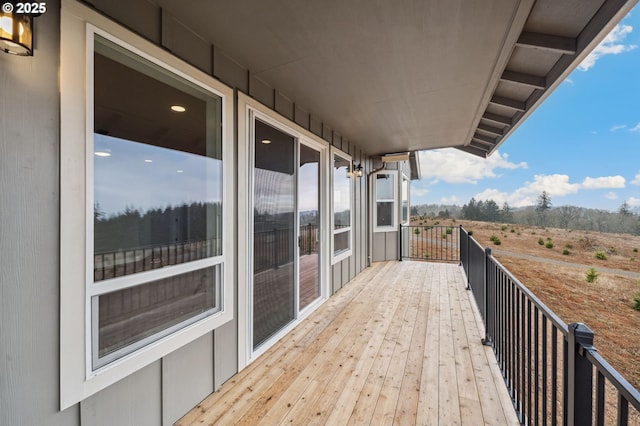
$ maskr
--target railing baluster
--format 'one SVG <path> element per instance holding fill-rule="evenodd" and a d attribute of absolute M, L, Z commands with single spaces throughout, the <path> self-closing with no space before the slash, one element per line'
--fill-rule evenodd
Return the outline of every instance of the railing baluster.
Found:
<path fill-rule="evenodd" d="M 620 392 L 618 395 L 618 407 L 617 426 L 628 426 L 628 402 Z"/>
<path fill-rule="evenodd" d="M 604 426 L 604 418 L 605 408 L 604 410 L 605 402 L 605 378 L 603 374 L 598 370 L 596 378 L 596 426 Z"/>

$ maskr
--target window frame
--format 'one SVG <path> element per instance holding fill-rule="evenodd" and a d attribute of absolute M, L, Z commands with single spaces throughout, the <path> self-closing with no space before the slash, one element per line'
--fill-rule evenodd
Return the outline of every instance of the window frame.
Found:
<path fill-rule="evenodd" d="M 372 174 L 373 184 L 373 204 L 372 208 L 373 212 L 373 216 L 374 232 L 384 232 L 397 231 L 398 223 L 398 172 L 394 170 L 381 170 Z M 393 191 L 392 198 L 388 198 L 378 199 L 377 188 L 377 175 L 390 175 L 393 179 L 392 185 Z M 392 221 L 391 225 L 378 226 L 378 211 L 377 207 L 379 202 L 392 203 Z"/>
<path fill-rule="evenodd" d="M 233 229 L 235 218 L 233 202 L 233 167 L 235 163 L 233 147 L 233 90 L 155 45 L 75 1 L 63 0 L 61 14 L 60 108 L 61 112 L 60 125 L 61 140 L 60 201 L 60 398 L 61 410 L 72 405 L 159 359 L 233 319 L 234 247 L 233 234 L 222 232 L 222 255 L 173 266 L 97 282 L 93 281 L 93 141 L 94 131 L 93 66 L 94 37 L 100 36 L 221 98 L 222 156 L 223 183 L 222 188 L 223 229 Z M 168 327 L 164 336 L 147 341 L 138 348 L 101 366 L 93 368 L 93 320 L 92 299 L 97 293 L 108 292 L 199 269 L 217 265 L 222 278 L 216 297 L 220 307 L 218 311 L 194 317 L 175 327 Z"/>
<path fill-rule="evenodd" d="M 353 171 L 353 161 L 352 156 L 337 148 L 332 147 L 330 154 L 330 164 L 329 164 L 331 179 L 330 208 L 330 224 L 331 236 L 330 240 L 331 262 L 331 266 L 349 257 L 353 254 L 353 246 L 354 240 L 353 231 L 355 196 L 355 187 Z M 350 194 L 349 201 L 350 211 L 349 215 L 350 219 L 349 226 L 338 230 L 335 229 L 335 204 L 334 200 L 335 192 L 335 176 L 333 164 L 335 160 L 335 156 L 339 156 L 348 162 L 349 166 L 348 174 L 350 182 L 349 186 Z M 336 254 L 334 246 L 336 234 L 346 233 L 349 232 L 348 239 L 349 244 L 347 249 Z"/>

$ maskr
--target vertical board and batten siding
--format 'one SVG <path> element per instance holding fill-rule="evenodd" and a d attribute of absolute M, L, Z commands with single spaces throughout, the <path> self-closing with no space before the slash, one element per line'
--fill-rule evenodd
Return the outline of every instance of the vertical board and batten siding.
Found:
<path fill-rule="evenodd" d="M 75 410 L 56 414 L 58 403 L 58 318 L 59 290 L 57 281 L 50 278 L 59 275 L 58 241 L 59 199 L 57 180 L 59 166 L 57 72 L 59 57 L 59 12 L 55 10 L 38 20 L 38 33 L 36 39 L 39 56 L 26 58 L 3 54 L 0 60 L 0 226 L 0 349 L 0 424 L 36 423 L 46 415 L 51 417 L 51 424 L 66 424 L 74 421 L 80 414 Z"/>
<path fill-rule="evenodd" d="M 59 1 L 51 0 L 46 3 L 49 10 L 37 19 L 34 43 L 36 51 L 34 57 L 22 57 L 0 53 L 0 415 L 0 425 L 79 425 L 79 408 L 75 407 L 59 412 L 59 227 L 60 196 L 59 187 L 59 97 L 58 72 L 60 56 L 60 24 Z"/>

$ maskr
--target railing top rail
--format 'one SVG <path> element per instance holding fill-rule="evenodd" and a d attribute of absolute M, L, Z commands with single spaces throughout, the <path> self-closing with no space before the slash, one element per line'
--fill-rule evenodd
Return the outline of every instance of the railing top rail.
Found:
<path fill-rule="evenodd" d="M 568 335 L 568 325 L 561 319 L 545 304 L 523 284 L 505 267 L 491 254 L 490 258 L 493 263 L 511 280 L 540 311 L 563 333 L 565 337 Z M 471 241 L 477 245 L 482 250 L 482 246 L 471 236 L 470 237 Z M 464 229 L 462 225 L 460 229 Z"/>
<path fill-rule="evenodd" d="M 640 411 L 640 392 L 631 384 L 613 367 L 598 353 L 596 349 L 586 349 L 586 358 L 595 366 L 597 370 L 605 376 L 613 385 L 624 398 L 636 408 L 636 410 Z"/>

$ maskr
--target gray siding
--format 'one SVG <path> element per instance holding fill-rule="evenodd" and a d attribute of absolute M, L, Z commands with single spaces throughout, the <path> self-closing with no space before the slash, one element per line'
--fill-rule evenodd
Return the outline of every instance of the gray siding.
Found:
<path fill-rule="evenodd" d="M 80 423 L 78 406 L 59 413 L 59 184 L 59 107 L 58 84 L 59 44 L 59 5 L 57 1 L 47 1 L 48 11 L 36 20 L 35 57 L 21 57 L 0 53 L 0 425 L 74 425 Z"/>
<path fill-rule="evenodd" d="M 159 360 L 81 402 L 81 419 L 83 425 L 101 426 L 122 425 L 162 425 L 162 386 L 161 379 L 162 361 Z"/>
<path fill-rule="evenodd" d="M 213 333 L 208 333 L 190 344 L 170 354 L 162 359 L 162 421 L 163 425 L 171 425 L 180 418 L 194 406 L 193 401 L 200 401 L 214 391 L 214 342 Z"/>

